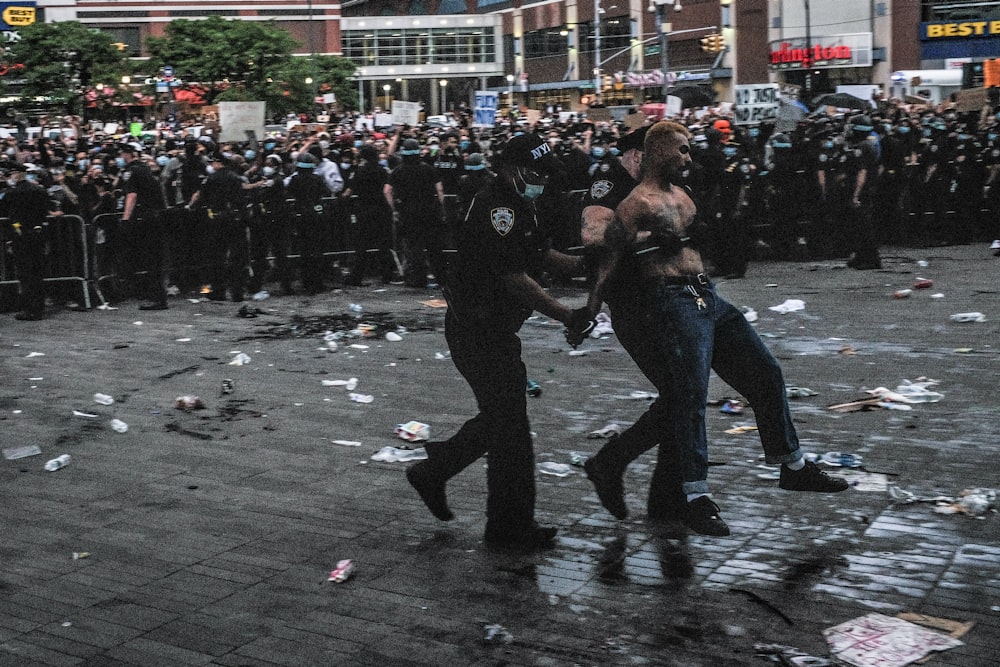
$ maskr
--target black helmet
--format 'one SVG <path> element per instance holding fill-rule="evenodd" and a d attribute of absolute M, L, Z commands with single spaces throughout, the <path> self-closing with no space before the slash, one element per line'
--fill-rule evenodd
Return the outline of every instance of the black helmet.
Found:
<path fill-rule="evenodd" d="M 788 134 L 784 133 L 779 133 L 772 136 L 770 140 L 771 147 L 777 149 L 790 149 L 792 146 L 792 141 Z"/>
<path fill-rule="evenodd" d="M 849 121 L 849 126 L 854 132 L 865 133 L 870 132 L 874 129 L 874 125 L 870 117 L 865 114 L 858 114 L 851 117 Z"/>
<path fill-rule="evenodd" d="M 300 153 L 297 157 L 296 167 L 307 169 L 314 169 L 318 162 L 315 156 L 307 152 L 303 153 Z"/>
<path fill-rule="evenodd" d="M 419 155 L 421 149 L 419 141 L 412 138 L 408 138 L 403 143 L 401 151 L 400 151 L 402 155 Z"/>

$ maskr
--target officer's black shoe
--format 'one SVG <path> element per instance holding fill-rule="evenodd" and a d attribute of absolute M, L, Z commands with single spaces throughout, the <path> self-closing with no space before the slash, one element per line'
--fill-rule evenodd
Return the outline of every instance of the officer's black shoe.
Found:
<path fill-rule="evenodd" d="M 43 315 L 41 313 L 37 313 L 25 311 L 15 313 L 15 319 L 22 321 L 38 321 L 43 319 Z"/>
<path fill-rule="evenodd" d="M 784 465 L 781 466 L 779 484 L 780 488 L 786 490 L 828 493 L 840 492 L 849 488 L 849 483 L 843 478 L 830 476 L 819 468 L 814 462 L 807 461 L 802 469 L 794 471 Z"/>
<path fill-rule="evenodd" d="M 592 483 L 603 507 L 614 516 L 619 519 L 625 519 L 628 515 L 628 510 L 625 502 L 622 477 L 622 472 L 610 470 L 605 466 L 601 466 L 595 458 L 588 458 L 583 466 L 587 477 Z"/>
<path fill-rule="evenodd" d="M 698 534 L 712 536 L 730 536 L 730 530 L 728 526 L 719 515 L 719 507 L 707 496 L 700 496 L 686 504 L 680 520 L 690 529 Z"/>
<path fill-rule="evenodd" d="M 419 462 L 407 469 L 406 474 L 407 480 L 418 493 L 430 512 L 439 520 L 448 521 L 454 518 L 452 511 L 448 508 L 444 482 L 437 478 L 431 470 L 427 462 Z"/>
<path fill-rule="evenodd" d="M 139 310 L 149 311 L 152 310 L 164 310 L 168 309 L 168 304 L 165 302 L 154 301 L 150 302 L 145 302 L 139 305 Z"/>
<path fill-rule="evenodd" d="M 485 544 L 490 548 L 524 552 L 528 552 L 547 549 L 554 547 L 557 528 L 535 525 L 523 531 L 499 531 L 487 529 L 484 539 Z"/>

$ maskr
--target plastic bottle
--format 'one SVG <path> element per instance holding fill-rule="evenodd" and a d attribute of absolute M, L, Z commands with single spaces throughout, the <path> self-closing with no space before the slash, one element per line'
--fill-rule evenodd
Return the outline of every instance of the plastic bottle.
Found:
<path fill-rule="evenodd" d="M 532 397 L 539 397 L 542 393 L 542 389 L 538 383 L 533 380 L 529 379 L 526 386 L 526 394 Z"/>
<path fill-rule="evenodd" d="M 967 313 L 957 313 L 950 316 L 951 321 L 960 323 L 973 322 L 984 322 L 986 318 L 982 312 L 969 312 Z"/>
<path fill-rule="evenodd" d="M 70 455 L 65 454 L 49 461 L 44 466 L 45 471 L 55 471 L 65 467 L 70 463 L 71 459 Z"/>
<path fill-rule="evenodd" d="M 128 424 L 125 422 L 116 418 L 111 420 L 110 425 L 113 430 L 118 433 L 124 433 L 128 431 Z"/>
<path fill-rule="evenodd" d="M 114 399 L 112 396 L 101 393 L 94 393 L 93 400 L 97 403 L 103 405 L 111 405 L 114 403 Z"/>
<path fill-rule="evenodd" d="M 355 303 L 351 303 L 348 308 L 357 320 L 362 316 L 363 312 L 363 306 Z"/>

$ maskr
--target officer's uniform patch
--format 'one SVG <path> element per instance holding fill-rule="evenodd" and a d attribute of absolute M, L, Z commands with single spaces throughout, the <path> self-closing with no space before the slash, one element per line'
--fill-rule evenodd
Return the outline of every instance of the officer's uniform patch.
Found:
<path fill-rule="evenodd" d="M 130 179 L 131 175 L 131 170 L 124 170 L 120 175 L 121 180 L 123 181 L 127 181 Z"/>
<path fill-rule="evenodd" d="M 597 200 L 606 196 L 612 189 L 613 185 L 610 181 L 604 180 L 598 180 L 591 185 L 590 194 L 592 199 Z"/>
<path fill-rule="evenodd" d="M 493 228 L 502 236 L 506 236 L 512 229 L 514 224 L 514 213 L 512 209 L 504 207 L 492 209 L 491 214 L 491 220 Z"/>

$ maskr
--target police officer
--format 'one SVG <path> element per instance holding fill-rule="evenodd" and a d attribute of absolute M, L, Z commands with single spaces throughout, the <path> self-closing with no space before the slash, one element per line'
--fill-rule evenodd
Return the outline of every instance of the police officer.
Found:
<path fill-rule="evenodd" d="M 521 343 L 516 333 L 534 309 L 558 320 L 578 327 L 577 312 L 555 300 L 536 281 L 543 267 L 581 270 L 583 261 L 546 248 L 536 233 L 538 226 L 531 201 L 540 193 L 554 162 L 551 148 L 536 134 L 524 134 L 511 139 L 495 162 L 497 177 L 491 186 L 477 194 L 465 221 L 457 228 L 457 253 L 445 291 L 449 306 L 444 327 L 453 362 L 472 388 L 480 412 L 447 441 L 427 443 L 428 459 L 408 469 L 407 478 L 436 518 L 448 520 L 454 517 L 446 501 L 445 486 L 448 480 L 487 452 L 488 456 L 486 543 L 491 546 L 529 550 L 551 547 L 556 529 L 538 526 L 534 520 L 535 490 L 532 444 L 526 401 L 526 369 L 520 357 Z"/>
<path fill-rule="evenodd" d="M 379 152 L 371 145 L 364 145 L 359 151 L 360 165 L 352 172 L 344 193 L 345 201 L 353 204 L 357 230 L 354 261 L 351 272 L 345 283 L 350 286 L 362 286 L 370 266 L 374 263 L 384 285 L 393 281 L 394 261 L 391 253 L 392 243 L 392 208 L 386 193 L 389 172 L 379 164 Z"/>
<path fill-rule="evenodd" d="M 251 207 L 251 261 L 252 273 L 249 284 L 250 293 L 255 293 L 262 289 L 269 272 L 268 253 L 274 258 L 277 278 L 285 295 L 293 294 L 288 256 L 289 234 L 286 198 L 280 157 L 272 154 L 266 157 L 260 169 L 254 168 L 249 175 Z"/>
<path fill-rule="evenodd" d="M 292 200 L 292 206 L 297 218 L 300 252 L 301 280 L 303 288 L 309 295 L 315 295 L 323 290 L 323 266 L 324 210 L 323 199 L 332 195 L 323 177 L 314 173 L 318 160 L 310 153 L 300 152 L 295 163 L 296 171 L 285 182 L 287 196 Z"/>
<path fill-rule="evenodd" d="M 845 186 L 841 193 L 845 200 L 849 197 L 849 201 L 842 201 L 839 210 L 845 213 L 843 222 L 848 233 L 848 249 L 852 252 L 852 256 L 847 263 L 849 267 L 861 270 L 881 268 L 873 216 L 873 196 L 877 182 L 879 162 L 874 145 L 870 138 L 873 127 L 871 117 L 859 113 L 849 120 L 846 137 L 844 170 L 846 175 Z"/>
<path fill-rule="evenodd" d="M 420 159 L 421 149 L 419 142 L 412 137 L 404 140 L 401 151 L 402 163 L 390 173 L 388 185 L 388 193 L 393 203 L 394 215 L 398 222 L 406 260 L 404 266 L 404 282 L 408 287 L 423 288 L 428 287 L 427 276 L 428 261 L 437 284 L 444 285 L 447 277 L 447 264 L 444 252 L 446 245 L 446 228 L 444 216 L 445 199 L 443 185 L 439 171 Z"/>
<path fill-rule="evenodd" d="M 204 210 L 204 217 L 208 239 L 208 254 L 211 290 L 207 298 L 217 301 L 225 300 L 228 286 L 231 299 L 235 302 L 243 301 L 246 287 L 249 251 L 248 246 L 246 216 L 246 199 L 243 191 L 245 180 L 235 172 L 231 156 L 215 153 L 210 159 L 206 179 L 199 191 L 195 193 L 189 205 L 201 204 Z"/>
<path fill-rule="evenodd" d="M 166 207 L 161 185 L 144 161 L 139 159 L 139 146 L 129 143 L 121 146 L 118 150 L 126 165 L 119 178 L 124 196 L 124 208 L 122 216 L 122 225 L 136 252 L 137 268 L 140 272 L 136 277 L 136 285 L 140 298 L 146 299 L 138 306 L 142 310 L 163 310 L 168 308 L 164 283 L 164 268 L 165 242 L 163 224 L 163 212 Z"/>
<path fill-rule="evenodd" d="M 45 297 L 44 282 L 46 245 L 45 224 L 49 215 L 54 215 L 52 203 L 46 190 L 37 183 L 27 179 L 24 165 L 12 164 L 7 188 L 3 197 L 4 215 L 8 218 L 11 228 L 10 236 L 20 290 L 20 311 L 15 315 L 15 319 L 28 321 L 41 320 L 44 315 Z"/>

